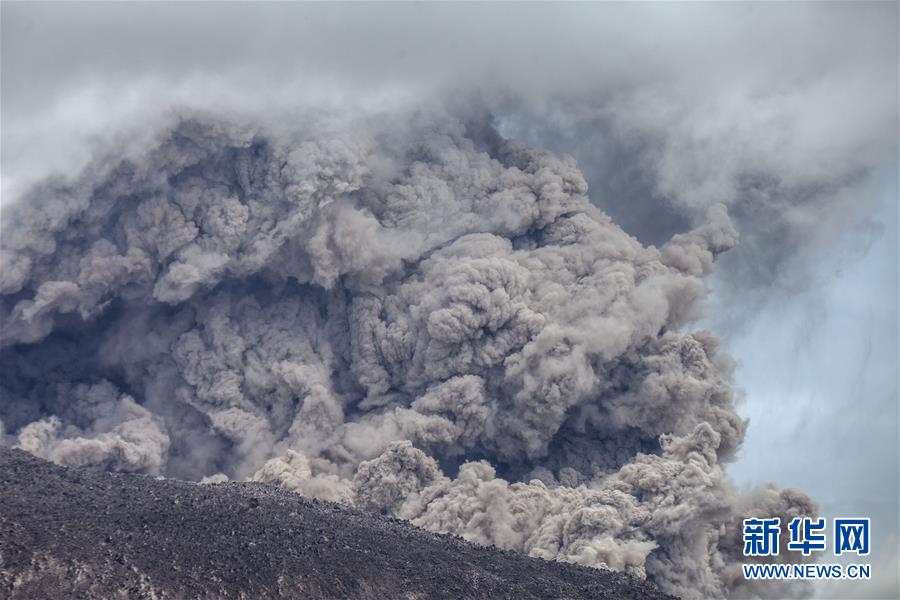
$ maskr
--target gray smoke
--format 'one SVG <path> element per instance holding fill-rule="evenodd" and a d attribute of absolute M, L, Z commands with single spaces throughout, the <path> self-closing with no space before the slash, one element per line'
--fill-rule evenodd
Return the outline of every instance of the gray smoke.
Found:
<path fill-rule="evenodd" d="M 641 245 L 588 200 L 586 182 L 572 158 L 516 145 L 499 136 L 487 115 L 475 109 L 465 113 L 434 111 L 299 116 L 278 124 L 184 113 L 159 129 L 151 145 L 135 153 L 116 148 L 95 160 L 75 179 L 45 179 L 3 212 L 1 281 L 0 420 L 11 443 L 63 465 L 83 465 L 215 482 L 228 478 L 278 483 L 303 494 L 397 515 L 423 527 L 545 558 L 621 570 L 647 577 L 669 592 L 691 598 L 781 596 L 803 592 L 794 587 L 757 589 L 739 576 L 741 518 L 756 514 L 787 517 L 815 513 L 816 506 L 800 492 L 766 489 L 740 495 L 729 483 L 722 468 L 740 446 L 747 424 L 734 412 L 730 362 L 713 334 L 689 328 L 701 316 L 707 276 L 717 256 L 738 242 L 725 205 L 710 203 L 702 224 L 659 247 Z"/>

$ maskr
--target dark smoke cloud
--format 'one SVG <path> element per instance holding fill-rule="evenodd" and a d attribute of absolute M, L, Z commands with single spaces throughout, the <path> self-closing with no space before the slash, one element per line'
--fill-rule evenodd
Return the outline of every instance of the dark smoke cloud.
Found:
<path fill-rule="evenodd" d="M 741 517 L 810 514 L 816 509 L 802 493 L 765 488 L 744 494 L 734 491 L 721 470 L 741 445 L 746 423 L 735 413 L 730 364 L 712 333 L 692 330 L 703 309 L 715 260 L 716 325 L 747 321 L 761 304 L 810 286 L 808 265 L 821 262 L 837 232 L 865 211 L 875 170 L 897 165 L 897 4 L 539 5 L 407 5 L 401 8 L 286 3 L 248 7 L 150 4 L 110 5 L 89 12 L 76 5 L 3 4 L 3 199 L 0 280 L 0 438 L 54 461 L 208 481 L 249 478 L 281 484 L 305 494 L 399 515 L 422 526 L 549 558 L 629 570 L 685 597 L 788 597 L 808 591 L 798 586 L 752 585 L 739 576 Z"/>
<path fill-rule="evenodd" d="M 713 334 L 685 330 L 699 316 L 712 261 L 738 241 L 724 205 L 711 205 L 702 224 L 657 249 L 626 234 L 586 198 L 587 184 L 572 159 L 512 144 L 499 137 L 485 116 L 426 112 L 309 118 L 276 129 L 257 123 L 186 114 L 159 132 L 145 152 L 127 158 L 99 157 L 75 180 L 46 180 L 4 213 L 2 242 L 2 422 L 16 445 L 59 463 L 215 481 L 226 477 L 276 482 L 301 493 L 395 514 L 422 526 L 546 558 L 631 571 L 685 597 L 736 595 L 746 583 L 734 576 L 739 517 L 759 503 L 734 494 L 720 466 L 740 445 L 746 425 L 734 412 L 729 362 Z M 801 493 L 771 492 L 767 514 L 809 514 L 816 509 Z"/>

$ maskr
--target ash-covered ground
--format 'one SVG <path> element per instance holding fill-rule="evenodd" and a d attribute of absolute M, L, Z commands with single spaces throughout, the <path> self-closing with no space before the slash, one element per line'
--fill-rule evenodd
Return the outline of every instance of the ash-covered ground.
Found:
<path fill-rule="evenodd" d="M 456 537 L 431 533 L 399 520 L 351 510 L 331 503 L 312 500 L 270 485 L 252 483 L 202 484 L 57 466 L 18 450 L 0 449 L 0 597 L 51 600 L 57 598 L 537 598 L 672 599 L 648 583 L 620 573 L 531 558 L 512 552 L 476 546 Z"/>

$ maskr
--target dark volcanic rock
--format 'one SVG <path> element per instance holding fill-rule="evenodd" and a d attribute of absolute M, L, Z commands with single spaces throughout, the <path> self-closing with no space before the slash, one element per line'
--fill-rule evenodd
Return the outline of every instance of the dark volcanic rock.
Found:
<path fill-rule="evenodd" d="M 648 583 L 620 574 L 531 558 L 513 553 L 480 547 L 451 536 L 433 534 L 399 521 L 312 500 L 263 484 L 208 485 L 59 467 L 19 451 L 0 448 L 0 597 L 37 599 L 72 598 L 408 598 L 569 598 L 670 599 Z"/>

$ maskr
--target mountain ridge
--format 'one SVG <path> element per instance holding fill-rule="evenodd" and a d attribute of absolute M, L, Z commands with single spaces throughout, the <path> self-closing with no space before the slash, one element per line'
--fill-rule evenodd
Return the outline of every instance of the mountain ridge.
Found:
<path fill-rule="evenodd" d="M 269 485 L 254 483 L 200 484 L 145 476 L 57 466 L 16 449 L 0 448 L 0 595 L 9 594 L 10 599 L 97 598 L 325 598 L 395 599 L 456 598 L 608 598 L 642 600 L 672 599 L 649 583 L 624 574 L 528 557 L 520 554 L 476 545 L 454 536 L 431 533 L 399 520 L 312 499 Z"/>

